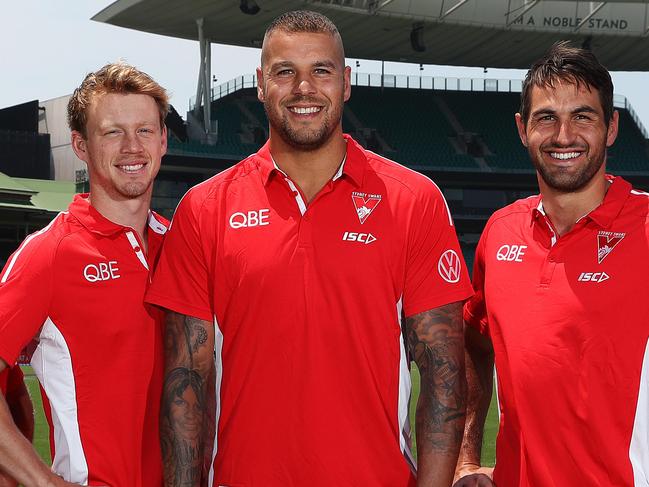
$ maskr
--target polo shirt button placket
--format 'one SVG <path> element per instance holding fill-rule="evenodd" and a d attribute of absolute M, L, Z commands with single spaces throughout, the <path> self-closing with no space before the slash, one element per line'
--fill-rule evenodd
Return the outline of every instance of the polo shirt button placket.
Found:
<path fill-rule="evenodd" d="M 309 210 L 303 196 L 293 181 L 287 176 L 285 176 L 285 180 L 288 186 L 290 193 L 298 208 L 300 215 L 298 231 L 298 241 L 300 247 L 310 247 L 312 244 L 311 230 Z"/>
<path fill-rule="evenodd" d="M 305 213 L 302 217 L 300 224 L 299 235 L 299 241 L 301 247 L 312 247 L 312 218 L 310 215 L 310 209 Z"/>
<path fill-rule="evenodd" d="M 140 262 L 148 272 L 149 268 L 147 260 L 142 249 L 142 246 L 140 242 L 139 237 L 134 230 L 126 228 L 124 231 L 127 238 L 133 250 Z"/>
<path fill-rule="evenodd" d="M 552 257 L 548 257 L 545 262 L 541 273 L 540 287 L 548 287 L 551 283 L 554 272 L 556 265 L 556 261 Z"/>
<path fill-rule="evenodd" d="M 547 216 L 543 213 L 537 213 L 537 218 L 536 222 L 540 227 L 541 231 L 546 239 L 543 243 L 543 247 L 547 248 L 548 252 L 543 262 L 540 274 L 539 287 L 548 287 L 551 283 L 556 265 L 556 261 L 555 257 L 559 243 L 557 240 L 556 233 Z"/>

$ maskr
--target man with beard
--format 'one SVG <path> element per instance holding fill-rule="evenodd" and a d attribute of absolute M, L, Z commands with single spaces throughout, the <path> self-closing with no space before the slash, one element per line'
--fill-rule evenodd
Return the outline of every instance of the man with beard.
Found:
<path fill-rule="evenodd" d="M 618 114 L 613 107 L 613 85 L 609 74 L 590 51 L 570 47 L 567 43 L 557 43 L 529 70 L 523 85 L 520 113 L 515 115 L 518 131 L 536 169 L 541 194 L 514 203 L 496 212 L 488 221 L 477 248 L 473 278 L 476 295 L 465 305 L 468 393 L 467 420 L 455 486 L 543 487 L 649 485 L 649 301 L 646 297 L 646 277 L 649 270 L 648 217 L 649 195 L 635 190 L 622 178 L 606 175 L 606 153 L 617 137 Z M 494 358 L 497 372 L 500 428 L 496 446 L 496 469 L 480 467 L 482 431 L 491 396 Z"/>
<path fill-rule="evenodd" d="M 410 391 L 408 348 L 417 361 L 423 379 L 417 414 L 418 485 L 447 486 L 451 484 L 464 422 L 464 377 L 461 302 L 472 293 L 450 215 L 440 191 L 429 179 L 365 150 L 341 130 L 343 105 L 350 95 L 350 68 L 345 66 L 341 36 L 329 19 L 315 12 L 288 12 L 272 22 L 265 35 L 258 77 L 258 97 L 264 104 L 270 123 L 270 139 L 264 147 L 232 168 L 190 190 L 179 205 L 147 301 L 167 308 L 166 358 L 163 411 L 178 400 L 202 409 L 208 402 L 206 397 L 196 398 L 188 376 L 200 375 L 202 397 L 216 356 L 216 408 L 205 412 L 217 420 L 208 484 L 230 486 L 414 486 L 417 481 L 410 445 L 407 409 Z M 201 438 L 183 431 L 183 422 L 168 417 L 160 423 L 167 486 L 199 485 L 204 445 Z"/>
<path fill-rule="evenodd" d="M 114 63 L 88 74 L 68 102 L 68 120 L 72 133 L 72 149 L 87 165 L 90 178 L 90 194 L 76 195 L 68 210 L 60 213 L 47 227 L 27 237 L 12 255 L 0 275 L 0 372 L 9 364 L 14 364 L 19 353 L 34 338 L 38 343 L 30 362 L 47 397 L 53 451 L 52 468 L 41 461 L 30 443 L 15 426 L 4 398 L 0 393 L 0 469 L 26 487 L 86 485 L 120 487 L 158 487 L 163 483 L 158 431 L 160 397 L 162 386 L 162 315 L 157 308 L 144 305 L 144 293 L 150 279 L 149 268 L 156 262 L 167 222 L 149 210 L 154 180 L 166 149 L 166 129 L 164 123 L 168 108 L 167 92 L 148 75 L 124 63 Z"/>

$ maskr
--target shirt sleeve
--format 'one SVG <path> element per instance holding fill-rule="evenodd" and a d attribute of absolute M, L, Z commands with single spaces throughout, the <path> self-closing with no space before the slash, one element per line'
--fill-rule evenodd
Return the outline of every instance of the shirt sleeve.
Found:
<path fill-rule="evenodd" d="M 485 253 L 486 229 L 483 233 L 476 249 L 473 271 L 473 286 L 475 293 L 464 305 L 463 314 L 464 320 L 468 325 L 473 327 L 485 336 L 489 336 L 489 330 L 486 309 L 484 290 L 485 262 Z"/>
<path fill-rule="evenodd" d="M 52 295 L 52 273 L 55 244 L 47 235 L 38 232 L 26 238 L 18 249 L 11 255 L 0 276 L 0 357 L 10 366 L 14 365 L 23 348 L 35 337 L 47 319 Z"/>
<path fill-rule="evenodd" d="M 471 296 L 472 291 L 465 262 L 462 255 L 450 212 L 441 192 L 432 182 L 427 182 L 425 188 L 415 200 L 411 216 L 406 263 L 406 270 L 403 301 L 405 316 L 410 316 L 454 302 L 462 301 Z"/>
<path fill-rule="evenodd" d="M 182 199 L 175 213 L 165 239 L 152 283 L 146 294 L 145 301 L 182 314 L 212 322 L 213 314 L 209 292 L 209 275 L 206 257 L 208 244 L 206 240 L 209 236 L 201 230 L 201 222 L 204 197 L 201 198 L 191 190 Z"/>

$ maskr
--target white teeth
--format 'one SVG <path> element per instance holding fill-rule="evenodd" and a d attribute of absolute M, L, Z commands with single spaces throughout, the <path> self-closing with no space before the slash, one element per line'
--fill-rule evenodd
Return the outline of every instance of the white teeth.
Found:
<path fill-rule="evenodd" d="M 300 107 L 291 107 L 290 110 L 298 114 L 309 114 L 319 112 L 321 109 L 318 107 L 308 107 L 304 108 Z"/>
<path fill-rule="evenodd" d="M 122 170 L 129 172 L 134 172 L 139 170 L 145 165 L 143 164 L 136 164 L 134 165 L 126 165 L 120 166 Z"/>
<path fill-rule="evenodd" d="M 556 159 L 565 160 L 575 158 L 579 156 L 580 154 L 579 152 L 563 153 L 559 153 L 553 152 L 552 151 L 551 156 Z"/>

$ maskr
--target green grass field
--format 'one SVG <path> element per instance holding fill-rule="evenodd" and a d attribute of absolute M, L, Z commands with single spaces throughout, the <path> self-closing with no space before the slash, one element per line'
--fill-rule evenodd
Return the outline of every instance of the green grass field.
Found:
<path fill-rule="evenodd" d="M 25 382 L 31 397 L 34 408 L 35 421 L 34 442 L 35 449 L 47 464 L 51 464 L 51 458 L 49 444 L 49 428 L 43 410 L 41 396 L 39 388 L 38 380 L 31 369 L 31 367 L 23 367 L 23 371 L 25 376 Z"/>
<path fill-rule="evenodd" d="M 38 385 L 38 381 L 30 367 L 24 367 L 25 381 L 33 401 L 35 412 L 35 430 L 34 445 L 36 450 L 46 463 L 51 464 L 49 444 L 49 429 L 43 413 L 41 397 Z M 485 431 L 482 454 L 482 464 L 486 466 L 493 466 L 495 461 L 495 439 L 498 428 L 498 423 L 497 410 L 494 397 L 492 399 L 491 406 L 488 414 Z M 414 421 L 416 404 L 419 393 L 419 374 L 417 368 L 413 365 L 412 371 L 413 393 L 410 408 L 411 425 L 413 433 L 413 440 L 416 441 L 414 434 Z"/>

